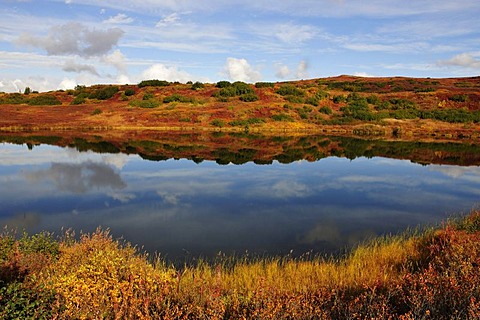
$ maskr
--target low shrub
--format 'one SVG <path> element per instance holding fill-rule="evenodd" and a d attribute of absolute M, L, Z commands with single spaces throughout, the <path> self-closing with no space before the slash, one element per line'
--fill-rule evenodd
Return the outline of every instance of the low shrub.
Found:
<path fill-rule="evenodd" d="M 291 116 L 287 114 L 275 114 L 277 115 L 273 115 L 272 118 L 274 121 L 285 122 L 293 122 L 294 120 L 295 119 Z"/>
<path fill-rule="evenodd" d="M 171 95 L 166 97 L 163 99 L 163 103 L 179 102 L 186 103 L 190 103 L 194 102 L 194 98 L 188 97 L 175 93 Z"/>
<path fill-rule="evenodd" d="M 125 96 L 133 96 L 135 94 L 135 90 L 133 88 L 129 88 L 127 89 L 126 89 L 124 93 L 125 93 Z"/>
<path fill-rule="evenodd" d="M 280 86 L 280 88 L 276 90 L 276 93 L 281 95 L 284 96 L 297 96 L 301 97 L 305 95 L 304 91 L 301 89 L 300 89 L 293 85 L 289 84 L 285 84 L 285 85 Z"/>
<path fill-rule="evenodd" d="M 255 82 L 255 87 L 258 88 L 273 88 L 275 85 L 275 83 L 269 82 L 257 82 L 256 84 Z"/>
<path fill-rule="evenodd" d="M 133 100 L 129 102 L 130 107 L 131 106 L 143 108 L 155 108 L 161 105 L 161 103 L 159 100 L 155 99 L 150 99 L 148 100 Z"/>
<path fill-rule="evenodd" d="M 216 127 L 220 127 L 220 128 L 225 126 L 225 121 L 220 119 L 215 119 L 211 121 L 211 125 Z"/>
<path fill-rule="evenodd" d="M 204 84 L 202 82 L 198 82 L 198 81 L 194 83 L 193 83 L 191 87 L 192 90 L 199 90 L 204 88 Z"/>
<path fill-rule="evenodd" d="M 157 87 L 162 87 L 169 86 L 170 84 L 170 82 L 163 80 L 154 79 L 150 80 L 145 80 L 141 81 L 138 85 L 139 88 L 150 86 Z"/>
<path fill-rule="evenodd" d="M 43 94 L 30 98 L 28 102 L 29 105 L 45 105 L 47 106 L 60 105 L 62 104 L 60 100 L 59 100 L 53 95 L 45 94 Z"/>
<path fill-rule="evenodd" d="M 259 97 L 254 93 L 249 93 L 241 95 L 239 99 L 242 101 L 247 102 L 253 102 L 259 100 Z"/>
<path fill-rule="evenodd" d="M 91 94 L 90 92 L 89 98 L 91 99 L 106 100 L 112 98 L 119 90 L 118 86 L 107 86 L 94 90 Z"/>

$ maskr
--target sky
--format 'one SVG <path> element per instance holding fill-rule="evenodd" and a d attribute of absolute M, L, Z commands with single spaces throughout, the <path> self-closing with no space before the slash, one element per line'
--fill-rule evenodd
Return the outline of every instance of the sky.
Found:
<path fill-rule="evenodd" d="M 253 82 L 261 81 L 284 81 L 335 76 L 344 74 L 360 76 L 399 76 L 439 78 L 473 76 L 480 75 L 480 1 L 466 0 L 447 1 L 439 0 L 201 0 L 0 0 L 0 92 L 18 92 L 29 86 L 32 90 L 43 91 L 72 88 L 78 85 L 138 83 L 142 80 L 151 79 L 185 82 L 189 81 L 216 82 L 222 80 Z"/>

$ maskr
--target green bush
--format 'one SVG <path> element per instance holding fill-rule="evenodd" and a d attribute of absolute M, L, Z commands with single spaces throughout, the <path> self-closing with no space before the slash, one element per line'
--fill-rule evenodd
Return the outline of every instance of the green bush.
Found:
<path fill-rule="evenodd" d="M 275 114 L 277 115 L 273 115 L 272 118 L 274 121 L 289 122 L 293 122 L 294 120 L 295 119 L 291 116 L 287 114 Z"/>
<path fill-rule="evenodd" d="M 457 94 L 450 96 L 448 99 L 452 101 L 459 102 L 464 102 L 468 101 L 468 95 L 464 94 Z"/>
<path fill-rule="evenodd" d="M 321 89 L 316 92 L 315 97 L 320 100 L 324 100 L 323 99 L 329 98 L 330 94 L 329 93 Z"/>
<path fill-rule="evenodd" d="M 148 100 L 133 100 L 128 104 L 131 106 L 143 108 L 155 108 L 159 106 L 160 106 L 161 102 L 159 100 L 155 99 L 150 99 Z"/>
<path fill-rule="evenodd" d="M 196 83 L 192 84 L 191 89 L 194 90 L 199 90 L 204 88 L 204 84 L 200 82 L 196 81 L 198 82 L 194 82 Z"/>
<path fill-rule="evenodd" d="M 126 89 L 124 93 L 125 93 L 125 96 L 131 96 L 135 94 L 135 90 L 133 88 L 129 88 L 127 89 Z"/>
<path fill-rule="evenodd" d="M 27 103 L 28 101 L 27 97 L 19 93 L 11 93 L 6 95 L 0 100 L 1 105 L 2 104 L 20 104 Z"/>
<path fill-rule="evenodd" d="M 220 81 L 216 83 L 216 87 L 219 88 L 224 88 L 228 87 L 232 85 L 231 82 L 227 81 Z"/>
<path fill-rule="evenodd" d="M 97 108 L 98 109 L 93 110 L 91 114 L 92 115 L 98 115 L 102 113 L 102 110 Z"/>
<path fill-rule="evenodd" d="M 30 99 L 28 102 L 29 105 L 50 105 L 48 106 L 55 105 L 61 105 L 61 101 L 59 101 L 54 95 L 50 95 L 46 94 L 44 95 L 39 95 Z"/>
<path fill-rule="evenodd" d="M 154 79 L 150 80 L 145 80 L 141 81 L 138 85 L 139 88 L 150 86 L 157 87 L 162 87 L 169 86 L 170 84 L 170 82 L 163 80 Z"/>
<path fill-rule="evenodd" d="M 305 99 L 305 103 L 309 104 L 313 106 L 318 106 L 319 104 L 319 99 L 316 97 L 309 97 Z"/>
<path fill-rule="evenodd" d="M 190 103 L 194 102 L 194 99 L 190 97 L 185 96 L 175 93 L 171 95 L 166 97 L 163 99 L 163 103 L 179 102 L 186 103 Z"/>
<path fill-rule="evenodd" d="M 332 101 L 336 104 L 343 102 L 347 101 L 346 100 L 346 97 L 343 95 L 335 95 L 332 99 Z"/>
<path fill-rule="evenodd" d="M 229 125 L 236 126 L 247 126 L 256 124 L 260 124 L 265 122 L 266 121 L 260 118 L 255 118 L 255 117 L 253 118 L 237 120 L 234 120 L 229 122 Z"/>
<path fill-rule="evenodd" d="M 244 83 L 246 82 L 237 81 L 232 84 L 236 91 L 236 95 L 240 95 L 249 94 L 255 93 L 253 89 L 250 84 Z"/>
<path fill-rule="evenodd" d="M 101 88 L 97 89 L 91 93 L 90 92 L 89 98 L 91 99 L 106 100 L 112 98 L 119 90 L 118 86 L 108 86 Z"/>
<path fill-rule="evenodd" d="M 273 88 L 275 85 L 275 83 L 269 82 L 257 82 L 256 84 L 255 82 L 255 87 L 258 88 L 269 88 L 269 87 Z"/>
<path fill-rule="evenodd" d="M 87 97 L 88 99 L 88 93 L 80 93 L 74 98 L 71 104 L 73 105 L 77 105 L 84 104 L 86 100 Z"/>
<path fill-rule="evenodd" d="M 147 92 L 143 95 L 142 100 L 149 100 L 153 98 L 154 98 L 154 94 L 149 92 Z"/>
<path fill-rule="evenodd" d="M 302 96 L 290 95 L 289 95 L 284 97 L 285 99 L 286 100 L 291 103 L 304 103 L 305 101 L 305 100 Z"/>
<path fill-rule="evenodd" d="M 281 95 L 284 96 L 304 96 L 304 91 L 290 84 L 285 84 L 287 85 L 282 85 L 278 90 L 277 88 L 276 93 Z"/>
<path fill-rule="evenodd" d="M 259 100 L 259 97 L 254 93 L 248 93 L 240 96 L 240 100 L 246 102 L 253 102 Z"/>
<path fill-rule="evenodd" d="M 225 125 L 225 121 L 224 121 L 220 119 L 215 119 L 211 121 L 211 125 L 217 127 L 224 127 Z"/>
<path fill-rule="evenodd" d="M 320 107 L 318 111 L 321 113 L 328 115 L 329 115 L 333 114 L 333 110 L 329 107 L 327 106 L 324 106 Z"/>

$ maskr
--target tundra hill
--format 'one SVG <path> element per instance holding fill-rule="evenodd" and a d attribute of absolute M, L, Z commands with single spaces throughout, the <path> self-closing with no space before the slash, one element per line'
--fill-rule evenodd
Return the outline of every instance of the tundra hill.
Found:
<path fill-rule="evenodd" d="M 19 93 L 0 94 L 0 131 L 74 130 L 109 130 L 126 131 L 153 130 L 220 131 L 231 132 L 246 131 L 263 133 L 298 132 L 344 135 L 394 136 L 408 140 L 440 138 L 477 140 L 480 127 L 480 77 L 439 79 L 394 77 L 368 78 L 348 76 L 285 82 L 260 82 L 253 84 L 223 81 L 214 84 L 194 83 L 181 84 L 158 80 L 145 80 L 136 85 L 110 85 L 78 86 L 73 90 L 23 94 Z"/>

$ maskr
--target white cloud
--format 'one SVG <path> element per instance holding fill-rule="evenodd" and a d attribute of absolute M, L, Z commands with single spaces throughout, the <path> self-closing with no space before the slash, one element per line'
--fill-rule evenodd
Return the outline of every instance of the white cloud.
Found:
<path fill-rule="evenodd" d="M 224 69 L 225 75 L 230 79 L 234 81 L 256 82 L 262 79 L 261 75 L 259 71 L 251 66 L 246 59 L 240 59 L 229 57 L 226 62 Z"/>
<path fill-rule="evenodd" d="M 66 90 L 70 89 L 74 89 L 77 84 L 77 82 L 73 79 L 64 78 L 60 84 L 59 84 L 57 89 Z"/>
<path fill-rule="evenodd" d="M 276 64 L 275 67 L 276 71 L 275 76 L 280 79 L 286 79 L 290 77 L 291 76 L 291 72 L 288 66 L 287 66 L 283 64 Z"/>
<path fill-rule="evenodd" d="M 102 61 L 112 65 L 122 74 L 126 73 L 126 68 L 125 57 L 120 50 L 117 49 L 110 54 L 102 57 Z"/>
<path fill-rule="evenodd" d="M 279 40 L 285 43 L 293 45 L 297 45 L 309 40 L 313 39 L 317 33 L 317 29 L 311 26 L 305 25 L 295 25 L 291 23 L 286 24 L 282 24 L 275 27 L 275 37 Z"/>
<path fill-rule="evenodd" d="M 186 71 L 178 70 L 176 66 L 169 67 L 162 64 L 154 64 L 142 73 L 142 79 L 146 80 L 147 79 L 155 79 L 171 81 L 175 81 L 184 82 L 190 81 L 195 78 Z"/>
<path fill-rule="evenodd" d="M 468 68 L 476 69 L 480 69 L 480 60 L 476 59 L 473 54 L 467 53 L 463 53 L 455 56 L 448 60 L 444 60 L 440 61 L 437 62 L 437 65 L 442 66 L 458 66 Z"/>
<path fill-rule="evenodd" d="M 164 27 L 169 25 L 176 24 L 180 19 L 179 15 L 176 13 L 172 13 L 172 14 L 165 16 L 156 24 L 156 27 Z"/>
<path fill-rule="evenodd" d="M 297 67 L 296 77 L 302 79 L 307 78 L 309 77 L 308 70 L 308 65 L 306 61 L 302 60 Z"/>
<path fill-rule="evenodd" d="M 356 72 L 352 75 L 360 77 L 376 77 L 373 75 L 369 74 L 365 72 Z"/>
<path fill-rule="evenodd" d="M 93 65 L 81 64 L 77 63 L 73 60 L 67 60 L 64 65 L 63 64 L 62 70 L 68 72 L 73 72 L 77 73 L 86 72 L 95 75 L 99 75 L 97 71 Z"/>
<path fill-rule="evenodd" d="M 112 16 L 107 19 L 103 21 L 103 23 L 110 24 L 129 24 L 133 22 L 134 20 L 133 18 L 129 17 L 126 14 L 120 13 L 115 16 Z"/>
<path fill-rule="evenodd" d="M 84 57 L 90 57 L 101 56 L 109 52 L 116 45 L 124 33 L 120 28 L 112 28 L 104 30 L 91 29 L 80 23 L 74 22 L 70 22 L 65 24 L 52 27 L 46 37 L 38 37 L 25 33 L 20 36 L 18 40 L 18 44 L 28 45 L 46 50 L 48 55 L 78 55 Z"/>

